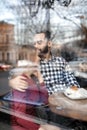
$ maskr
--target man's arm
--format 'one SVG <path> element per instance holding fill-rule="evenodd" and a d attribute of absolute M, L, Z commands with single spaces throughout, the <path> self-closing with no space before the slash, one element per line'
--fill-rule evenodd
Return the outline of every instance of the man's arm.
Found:
<path fill-rule="evenodd" d="M 67 86 L 71 87 L 76 86 L 76 87 L 80 87 L 79 83 L 77 82 L 76 77 L 75 77 L 73 72 L 72 72 L 70 67 L 68 63 L 65 61 L 65 65 L 64 74 L 64 78 L 67 85 Z"/>

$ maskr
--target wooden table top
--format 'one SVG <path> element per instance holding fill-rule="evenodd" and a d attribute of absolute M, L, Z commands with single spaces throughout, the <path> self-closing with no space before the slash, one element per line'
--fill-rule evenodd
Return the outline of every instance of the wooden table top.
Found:
<path fill-rule="evenodd" d="M 76 119 L 78 119 L 83 121 L 87 121 L 87 99 L 83 99 L 77 100 L 76 99 L 74 100 L 70 99 L 67 97 L 62 93 L 56 93 L 49 96 L 49 105 L 51 110 L 55 113 L 59 115 L 60 115 Z"/>

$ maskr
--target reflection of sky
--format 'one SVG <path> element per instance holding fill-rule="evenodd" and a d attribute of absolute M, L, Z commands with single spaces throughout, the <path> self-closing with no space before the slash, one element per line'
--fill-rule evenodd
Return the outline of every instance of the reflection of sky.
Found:
<path fill-rule="evenodd" d="M 73 30 L 77 27 L 80 27 L 81 21 L 78 16 L 77 12 L 74 11 L 73 7 L 66 8 L 59 5 L 58 4 L 58 3 L 55 4 L 55 8 L 48 10 L 49 9 L 44 9 L 40 7 L 39 10 L 38 14 L 34 17 L 31 19 L 29 12 L 29 8 L 27 4 L 26 8 L 26 10 L 24 5 L 22 0 L 22 3 L 21 0 L 0 0 L 0 21 L 3 21 L 11 23 L 15 23 L 19 29 L 25 27 L 25 28 L 28 33 L 28 29 L 26 29 L 27 26 L 27 28 L 31 26 L 33 28 L 28 28 L 31 30 L 32 29 L 33 31 L 34 27 L 33 29 L 34 26 L 33 25 L 37 26 L 42 29 L 42 27 L 45 28 L 47 28 L 49 22 L 49 24 L 51 29 L 54 34 L 55 31 L 60 33 L 60 35 L 62 31 L 62 35 L 67 36 L 65 37 L 69 37 L 66 35 L 70 35 L 71 37 L 71 33 L 67 34 L 67 32 L 65 35 L 64 30 L 65 29 L 66 31 L 66 26 L 69 30 Z M 29 0 L 27 0 L 25 1 L 29 2 Z M 74 9 L 77 11 L 77 9 L 79 8 Z M 80 10 L 81 12 L 81 9 L 78 10 L 78 11 Z M 76 7 L 78 7 L 77 5 Z M 33 23 L 32 21 L 33 19 Z M 25 26 L 26 24 L 26 28 Z M 41 26 L 38 26 L 39 25 Z"/>
<path fill-rule="evenodd" d="M 21 0 L 0 0 L 0 21 L 3 21 L 10 22 L 14 23 L 16 18 L 16 14 L 15 16 L 16 12 L 15 13 L 14 9 L 12 9 L 13 6 L 16 7 L 19 5 L 20 5 L 21 1 L 20 3 Z M 62 23 L 62 19 L 59 17 L 54 13 L 52 12 L 54 11 L 50 12 L 51 13 L 50 18 L 51 18 L 50 22 L 54 24 L 55 22 L 55 24 L 60 22 L 61 21 Z M 37 19 L 38 17 L 38 19 L 37 23 L 39 20 L 43 22 L 45 20 L 46 21 L 49 19 L 44 15 L 46 15 L 44 11 L 41 11 L 39 13 Z M 19 13 L 20 15 L 20 12 Z M 41 12 L 41 15 L 40 13 Z M 36 20 L 35 21 L 36 23 Z"/>
<path fill-rule="evenodd" d="M 16 13 L 17 13 L 15 9 L 15 12 L 13 8 L 12 10 L 12 8 L 16 7 L 22 3 L 20 1 L 22 0 L 0 0 L 0 21 L 3 21 L 15 23 L 14 22 L 16 19 L 16 15 L 17 17 Z M 66 14 L 68 18 L 68 13 L 63 13 L 63 10 L 62 13 L 60 9 L 58 12 L 60 16 L 61 14 L 61 17 L 60 17 L 55 13 L 53 12 L 56 12 L 51 10 L 50 13 L 51 14 L 50 17 L 50 22 L 54 24 L 60 24 L 58 23 L 64 24 L 62 23 L 67 23 L 67 19 L 66 22 L 63 17 L 62 19 L 62 15 L 65 15 L 66 17 Z M 38 21 L 40 18 L 40 22 L 41 21 L 45 20 L 43 19 L 46 18 L 45 21 L 49 20 L 48 19 L 42 11 L 41 12 L 41 16 L 39 12 L 39 14 L 37 18 L 38 18 Z M 64 11 L 67 12 L 68 12 L 68 10 Z M 77 19 L 73 20 L 76 21 L 76 20 Z M 20 15 L 20 12 L 19 13 Z"/>
<path fill-rule="evenodd" d="M 13 1 L 7 0 L 0 0 L 0 21 L 4 21 L 12 23 L 16 22 L 15 21 L 15 13 L 13 13 L 14 11 L 13 12 L 11 7 L 10 9 L 9 6 L 16 5 L 17 5 L 17 0 L 11 0 Z"/>

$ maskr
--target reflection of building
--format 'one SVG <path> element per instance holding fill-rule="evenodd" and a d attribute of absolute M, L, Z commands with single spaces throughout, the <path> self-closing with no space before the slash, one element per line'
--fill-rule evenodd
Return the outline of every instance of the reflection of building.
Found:
<path fill-rule="evenodd" d="M 28 50 L 32 50 L 32 45 L 21 45 L 19 51 L 19 60 L 28 60 L 32 59 L 33 62 L 35 56 L 34 54 L 36 53 L 32 54 L 34 53 Z"/>
<path fill-rule="evenodd" d="M 15 62 L 18 56 L 17 49 L 18 51 L 16 44 L 15 45 L 14 32 L 14 25 L 6 23 L 7 22 L 2 21 L 1 23 L 0 21 L 0 62 L 11 63 Z"/>
<path fill-rule="evenodd" d="M 4 22 L 0 22 L 0 62 L 9 63 L 13 64 L 16 63 L 17 60 L 21 60 L 25 59 L 28 60 L 29 58 L 29 54 L 28 56 L 29 51 L 28 48 L 32 47 L 29 45 L 19 45 L 15 44 L 15 40 L 14 35 L 15 37 L 14 30 L 14 26 L 13 24 L 9 24 Z"/>

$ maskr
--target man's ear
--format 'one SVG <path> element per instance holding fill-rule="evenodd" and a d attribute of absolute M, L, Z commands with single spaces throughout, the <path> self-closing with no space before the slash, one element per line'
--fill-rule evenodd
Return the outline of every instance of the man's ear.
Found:
<path fill-rule="evenodd" d="M 51 48 L 52 46 L 52 42 L 50 40 L 48 43 L 48 47 Z"/>

